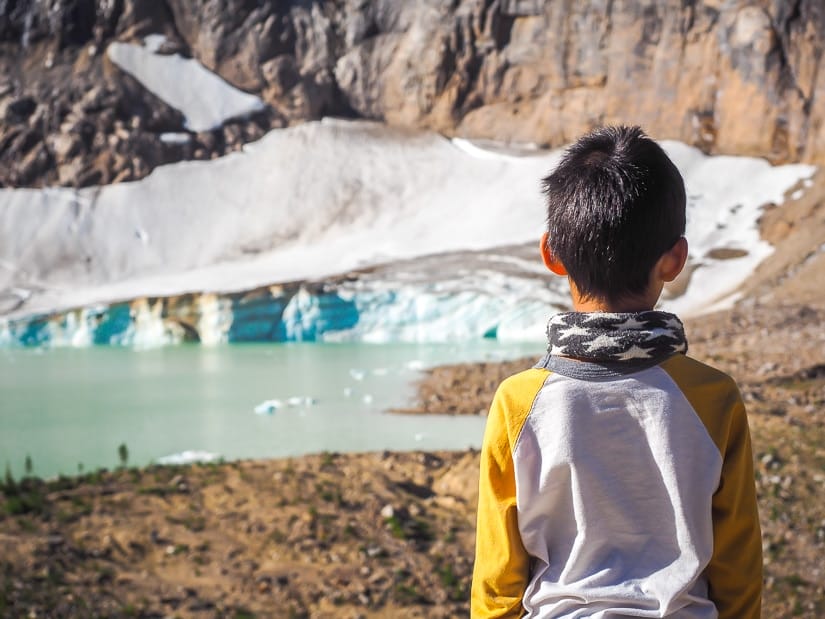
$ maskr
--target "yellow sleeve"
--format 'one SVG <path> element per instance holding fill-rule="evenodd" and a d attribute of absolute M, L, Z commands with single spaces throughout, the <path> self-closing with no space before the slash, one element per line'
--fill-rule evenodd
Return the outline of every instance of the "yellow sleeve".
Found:
<path fill-rule="evenodd" d="M 750 438 L 746 412 L 738 389 L 732 379 L 721 372 L 683 355 L 675 355 L 661 365 L 680 388 L 703 423 L 718 449 L 723 460 L 720 483 L 712 499 L 712 516 L 714 547 L 711 560 L 705 571 L 709 587 L 709 597 L 716 605 L 720 619 L 759 619 L 761 611 L 762 579 L 762 548 Z"/>
<path fill-rule="evenodd" d="M 716 604 L 720 619 L 759 619 L 761 615 L 762 557 L 761 535 L 756 496 L 751 445 L 745 409 L 737 392 L 737 400 L 734 406 L 723 462 L 720 484 L 713 498 L 712 515 L 714 534 L 714 549 L 712 559 L 706 570 L 709 586 L 709 596 Z"/>
<path fill-rule="evenodd" d="M 481 453 L 475 560 L 471 595 L 471 617 L 475 619 L 520 617 L 523 613 L 522 598 L 529 579 L 529 557 L 523 545 L 518 528 L 513 448 L 534 400 L 548 374 L 546 370 L 533 369 L 516 375 L 503 382 L 495 395 L 487 421 Z"/>

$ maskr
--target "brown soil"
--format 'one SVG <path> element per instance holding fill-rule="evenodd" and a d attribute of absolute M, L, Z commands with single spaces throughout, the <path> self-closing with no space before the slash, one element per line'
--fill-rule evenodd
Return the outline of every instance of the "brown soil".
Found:
<path fill-rule="evenodd" d="M 466 615 L 472 560 L 474 498 L 469 481 L 475 474 L 477 452 L 462 453 L 323 455 L 287 460 L 125 470 L 47 482 L 32 480 L 5 486 L 0 506 L 0 617 L 368 617 L 456 617 Z"/>

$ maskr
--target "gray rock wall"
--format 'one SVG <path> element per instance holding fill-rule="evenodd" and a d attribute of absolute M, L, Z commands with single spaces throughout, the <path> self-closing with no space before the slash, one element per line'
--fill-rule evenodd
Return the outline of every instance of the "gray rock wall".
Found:
<path fill-rule="evenodd" d="M 6 1 L 0 4 L 0 159 L 3 185 L 82 184 L 139 178 L 156 165 L 175 159 L 216 157 L 273 127 L 328 115 L 366 117 L 405 127 L 428 127 L 448 134 L 555 145 L 563 144 L 589 128 L 604 123 L 639 123 L 655 137 L 680 139 L 710 152 L 758 155 L 777 161 L 825 162 L 825 106 L 820 103 L 825 82 L 822 66 L 825 7 L 820 0 L 416 0 L 299 0 L 263 3 L 250 0 L 56 0 Z M 226 131 L 196 137 L 190 149 L 158 144 L 156 133 L 182 129 L 181 118 L 105 61 L 104 48 L 111 40 L 129 40 L 157 32 L 168 35 L 171 50 L 190 54 L 231 83 L 261 96 L 270 106 L 269 112 Z M 103 89 L 104 98 L 78 111 L 77 103 L 93 84 Z M 72 113 L 90 121 L 91 128 L 64 122 Z M 55 136 L 64 132 L 82 140 L 72 148 Z M 121 154 L 126 162 L 110 162 L 112 152 Z"/>

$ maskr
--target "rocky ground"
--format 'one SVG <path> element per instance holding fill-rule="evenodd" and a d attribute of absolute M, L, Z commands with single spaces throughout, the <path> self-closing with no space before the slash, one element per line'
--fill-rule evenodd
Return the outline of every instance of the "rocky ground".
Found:
<path fill-rule="evenodd" d="M 347 617 L 456 617 L 466 615 L 473 547 L 473 488 L 477 456 L 476 452 L 344 455 L 328 454 L 291 460 L 123 470 L 47 482 L 32 480 L 4 484 L 0 502 L 0 616 L 6 617 Z"/>

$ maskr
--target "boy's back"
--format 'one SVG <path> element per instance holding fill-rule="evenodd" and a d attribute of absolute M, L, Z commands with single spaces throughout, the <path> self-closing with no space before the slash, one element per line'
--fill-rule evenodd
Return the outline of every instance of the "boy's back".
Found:
<path fill-rule="evenodd" d="M 538 367 L 506 379 L 498 391 L 487 423 L 513 439 L 504 444 L 485 446 L 485 465 L 495 469 L 481 479 L 493 480 L 500 469 L 512 466 L 514 483 L 510 493 L 482 485 L 478 520 L 477 573 L 509 573 L 506 580 L 475 584 L 474 612 L 485 617 L 483 599 L 512 597 L 518 617 L 523 605 L 528 617 L 606 617 L 639 616 L 717 617 L 716 604 L 709 599 L 708 582 L 713 583 L 713 597 L 733 617 L 758 617 L 761 543 L 754 496 L 738 496 L 754 488 L 745 414 L 735 385 L 726 375 L 682 355 L 674 355 L 658 365 L 620 376 L 598 365 L 580 361 L 582 371 L 563 374 Z M 510 525 L 518 528 L 518 537 L 507 534 L 500 506 L 513 505 Z M 739 444 L 728 444 L 728 437 L 739 437 Z M 503 536 L 482 535 L 499 530 Z"/>
<path fill-rule="evenodd" d="M 555 315 L 548 324 L 548 353 L 537 366 L 503 381 L 493 401 L 482 447 L 476 558 L 472 597 L 473 617 L 661 617 L 757 619 L 761 610 L 761 542 L 747 420 L 737 386 L 727 375 L 685 356 L 687 344 L 681 322 L 674 315 L 652 310 L 663 283 L 676 276 L 684 264 L 687 249 L 684 240 L 669 241 L 666 249 L 641 258 L 642 277 L 611 290 L 611 243 L 622 262 L 629 263 L 645 252 L 622 247 L 622 221 L 606 235 L 606 252 L 593 247 L 594 258 L 571 236 L 562 260 L 551 251 L 553 237 L 543 237 L 542 254 L 549 269 L 569 277 L 576 311 Z M 615 204 L 619 217 L 657 219 L 658 201 L 673 199 L 675 215 L 659 227 L 663 239 L 684 228 L 684 189 L 663 184 L 654 201 L 644 191 L 654 183 L 638 171 L 670 163 L 638 130 L 618 129 L 590 150 L 569 155 L 555 175 L 577 175 L 570 162 L 584 168 L 585 194 L 591 184 Z M 570 181 L 549 176 L 545 183 L 560 194 L 558 209 L 570 208 L 565 197 L 582 202 L 569 211 L 573 229 L 582 210 L 600 208 L 600 199 L 582 199 L 582 191 L 562 191 Z M 608 225 L 584 221 L 581 237 L 593 236 L 599 246 L 598 231 Z M 618 172 L 600 175 L 603 171 L 606 158 L 615 158 Z M 628 164 L 622 158 L 634 149 L 646 151 Z M 554 228 L 551 195 L 550 232 Z M 559 229 L 556 239 L 568 233 Z"/>

